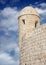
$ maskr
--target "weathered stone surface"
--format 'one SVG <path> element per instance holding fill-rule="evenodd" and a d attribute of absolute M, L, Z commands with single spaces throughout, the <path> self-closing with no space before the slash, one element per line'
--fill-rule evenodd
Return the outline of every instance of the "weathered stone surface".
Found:
<path fill-rule="evenodd" d="M 21 46 L 21 65 L 26 65 L 24 64 L 29 65 L 46 65 L 46 24 L 41 26 L 40 27 L 35 29 L 36 30 L 33 30 L 31 34 L 28 38 L 24 38 L 22 43 Z"/>
<path fill-rule="evenodd" d="M 33 9 L 32 7 L 30 8 L 30 7 L 26 7 L 27 9 L 24 8 L 21 12 L 19 17 L 19 24 L 18 25 L 19 25 L 19 47 L 20 47 L 20 65 L 46 65 L 46 24 L 40 25 L 40 22 L 39 23 L 40 19 L 38 13 L 36 13 L 36 10 Z M 37 25 L 35 24 L 37 20 Z M 30 11 L 29 10 L 30 10 Z M 29 12 L 28 11 L 29 11 Z M 31 12 L 32 11 L 32 12 Z"/>

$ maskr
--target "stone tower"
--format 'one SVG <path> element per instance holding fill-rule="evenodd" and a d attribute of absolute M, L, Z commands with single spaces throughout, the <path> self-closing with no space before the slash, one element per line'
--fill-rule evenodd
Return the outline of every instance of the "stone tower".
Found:
<path fill-rule="evenodd" d="M 33 30 L 38 27 L 40 26 L 40 18 L 38 12 L 32 7 L 28 6 L 26 7 L 20 11 L 20 13 L 18 19 L 19 23 L 18 21 L 19 25 L 18 23 L 19 27 L 19 45 L 21 48 L 21 42 L 23 39 L 28 37 L 28 35 L 29 37 L 32 31 Z"/>
<path fill-rule="evenodd" d="M 26 39 L 31 35 L 32 31 L 39 27 L 40 25 L 40 18 L 38 12 L 32 7 L 28 6 L 26 7 L 20 11 L 20 13 L 18 19 L 19 23 L 18 21 L 19 29 L 19 41 L 20 53 L 20 65 L 30 65 L 30 64 L 28 61 L 30 60 L 28 56 L 30 54 L 26 53 L 29 51 L 26 52 L 26 50 L 25 47 L 26 49 L 25 43 L 23 43 L 25 39 Z M 27 61 L 29 64 L 26 64 L 26 60 Z M 25 56 L 25 54 L 26 54 L 26 55 Z"/>

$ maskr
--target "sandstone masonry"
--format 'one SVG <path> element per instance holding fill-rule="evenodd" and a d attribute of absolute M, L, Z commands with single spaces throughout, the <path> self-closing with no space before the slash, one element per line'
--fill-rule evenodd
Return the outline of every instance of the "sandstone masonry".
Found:
<path fill-rule="evenodd" d="M 40 19 L 39 14 L 37 12 L 33 7 L 27 7 L 25 8 L 21 11 L 18 19 L 19 21 L 19 40 L 20 54 L 20 65 L 46 65 L 46 24 L 40 25 L 40 21 L 39 23 Z M 27 12 L 28 12 L 28 13 L 27 14 Z"/>

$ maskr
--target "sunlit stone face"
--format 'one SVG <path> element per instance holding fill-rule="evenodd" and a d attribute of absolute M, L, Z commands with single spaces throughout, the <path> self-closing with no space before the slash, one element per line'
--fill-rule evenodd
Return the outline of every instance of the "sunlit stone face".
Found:
<path fill-rule="evenodd" d="M 26 7 L 20 11 L 20 13 L 18 19 L 19 31 L 19 42 L 20 42 L 19 46 L 21 47 L 21 42 L 23 39 L 28 37 L 29 35 L 30 37 L 31 32 L 36 28 L 40 26 L 40 21 L 39 23 L 40 19 L 39 15 L 36 10 L 32 7 L 26 6 L 28 7 Z M 37 20 L 37 24 L 36 22 Z"/>
<path fill-rule="evenodd" d="M 23 9 L 20 13 L 18 20 L 19 22 L 18 21 L 19 29 L 19 40 L 20 54 L 20 65 L 46 65 L 46 25 L 44 25 L 40 26 L 40 21 L 39 23 L 40 19 L 39 14 L 37 12 L 34 8 L 30 7 L 27 7 Z"/>

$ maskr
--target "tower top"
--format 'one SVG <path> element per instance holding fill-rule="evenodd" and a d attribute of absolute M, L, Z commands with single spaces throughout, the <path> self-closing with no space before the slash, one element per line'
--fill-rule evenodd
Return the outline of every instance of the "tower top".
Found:
<path fill-rule="evenodd" d="M 39 17 L 40 17 L 38 13 L 35 8 L 31 7 L 32 6 L 28 6 L 24 8 L 20 11 L 19 17 L 25 15 L 35 15 Z"/>
<path fill-rule="evenodd" d="M 19 44 L 21 49 L 21 46 L 23 42 L 22 43 L 23 40 L 28 38 L 31 34 L 32 31 L 36 28 L 40 26 L 40 18 L 38 12 L 35 10 L 36 9 L 30 6 L 26 6 L 28 7 L 23 8 L 20 12 L 18 20 L 19 24 L 18 22 L 19 30 Z"/>

